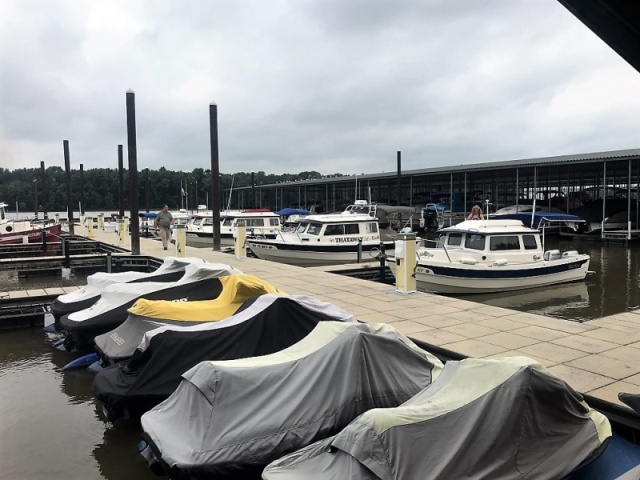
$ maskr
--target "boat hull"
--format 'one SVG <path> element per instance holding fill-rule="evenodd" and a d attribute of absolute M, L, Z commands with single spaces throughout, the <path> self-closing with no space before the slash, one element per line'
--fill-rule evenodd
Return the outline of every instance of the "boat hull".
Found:
<path fill-rule="evenodd" d="M 271 261 L 304 267 L 315 266 L 321 266 L 358 263 L 358 245 L 320 245 L 316 246 L 304 244 L 298 245 L 256 240 L 247 240 L 247 246 L 258 258 Z M 375 254 L 381 250 L 380 243 L 376 244 L 362 245 L 361 262 L 377 261 Z M 387 242 L 383 244 L 386 252 L 393 251 L 394 246 L 393 242 Z"/>
<path fill-rule="evenodd" d="M 36 228 L 30 230 L 1 234 L 0 237 L 0 245 L 20 244 L 27 243 L 38 243 L 42 242 L 42 236 L 43 228 Z M 45 240 L 47 243 L 58 242 L 60 241 L 60 225 L 53 225 L 44 228 L 45 236 Z"/>
<path fill-rule="evenodd" d="M 510 266 L 448 264 L 422 261 L 417 264 L 415 270 L 416 285 L 419 290 L 450 294 L 470 294 L 513 291 L 583 280 L 587 274 L 589 266 L 589 257 L 585 255 L 575 257 L 565 258 L 555 261 L 541 262 L 527 266 L 518 265 Z M 395 265 L 391 266 L 395 275 Z"/>
<path fill-rule="evenodd" d="M 187 231 L 185 238 L 186 244 L 187 246 L 200 248 L 213 247 L 213 234 L 206 232 L 193 232 Z M 221 246 L 234 246 L 234 238 L 230 236 L 221 235 L 220 242 Z"/>

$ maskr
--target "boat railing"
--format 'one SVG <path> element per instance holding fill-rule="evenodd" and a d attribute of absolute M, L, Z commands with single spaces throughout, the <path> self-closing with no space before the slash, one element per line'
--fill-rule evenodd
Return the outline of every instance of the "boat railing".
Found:
<path fill-rule="evenodd" d="M 449 261 L 449 263 L 453 263 L 445 244 L 440 240 L 439 239 L 435 240 L 431 239 L 422 239 L 423 245 L 425 242 L 429 242 L 435 244 L 434 248 L 438 248 L 441 247 L 445 253 Z M 416 254 L 419 260 L 419 252 L 417 251 L 416 250 Z M 430 248 L 428 247 L 424 246 L 426 247 L 424 248 Z"/>

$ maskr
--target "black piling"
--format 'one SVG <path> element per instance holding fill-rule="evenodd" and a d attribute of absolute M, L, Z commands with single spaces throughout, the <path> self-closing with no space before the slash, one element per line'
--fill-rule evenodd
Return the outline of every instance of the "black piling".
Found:
<path fill-rule="evenodd" d="M 139 220 L 138 196 L 137 157 L 136 127 L 135 118 L 135 93 L 130 89 L 126 94 L 127 131 L 128 147 L 129 173 L 130 195 L 129 201 L 130 205 L 130 222 L 131 250 L 133 255 L 140 255 Z"/>
<path fill-rule="evenodd" d="M 47 187 L 46 180 L 45 165 L 44 161 L 40 161 L 41 176 L 40 180 L 41 186 L 41 197 L 42 203 L 43 217 L 46 224 L 48 219 L 47 204 Z"/>
<path fill-rule="evenodd" d="M 119 187 L 118 191 L 119 195 L 119 219 L 124 219 L 124 179 L 123 156 L 123 145 L 118 145 L 118 165 L 119 181 L 118 185 Z"/>
<path fill-rule="evenodd" d="M 220 221 L 221 199 L 221 188 L 219 164 L 218 132 L 217 111 L 217 105 L 213 103 L 209 107 L 210 131 L 211 165 L 211 181 L 212 203 L 213 225 L 213 251 L 220 251 L 221 247 L 221 230 Z"/>
<path fill-rule="evenodd" d="M 72 196 L 70 163 L 69 142 L 68 140 L 63 140 L 63 147 L 65 164 L 66 182 L 67 204 L 68 227 L 68 231 L 70 235 L 75 235 L 73 215 Z"/>
<path fill-rule="evenodd" d="M 402 191 L 401 168 L 401 151 L 397 151 L 397 205 L 400 206 L 401 204 Z"/>
<path fill-rule="evenodd" d="M 80 197 L 80 215 L 84 217 L 86 209 L 85 204 L 85 195 L 84 176 L 83 165 L 82 163 L 79 165 L 80 169 L 80 190 L 81 188 Z"/>
<path fill-rule="evenodd" d="M 360 238 L 358 239 L 357 258 L 357 263 L 361 263 L 362 261 L 363 247 L 362 242 L 362 238 Z"/>

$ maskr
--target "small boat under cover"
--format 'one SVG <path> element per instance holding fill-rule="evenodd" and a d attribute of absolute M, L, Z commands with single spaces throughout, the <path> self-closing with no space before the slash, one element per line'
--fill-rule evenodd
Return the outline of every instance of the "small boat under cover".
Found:
<path fill-rule="evenodd" d="M 114 329 L 95 337 L 95 347 L 104 366 L 129 358 L 143 339 L 145 332 L 166 325 L 182 326 L 217 323 L 232 316 L 250 299 L 254 299 L 266 294 L 285 294 L 271 284 L 253 275 L 241 274 L 234 274 L 218 278 L 222 288 L 217 297 L 209 300 L 191 301 L 150 300 L 146 298 L 140 298 L 128 311 L 128 315 L 125 321 Z"/>
<path fill-rule="evenodd" d="M 205 263 L 188 265 L 179 281 L 171 282 L 117 283 L 104 287 L 100 299 L 90 307 L 64 316 L 60 320 L 61 329 L 67 333 L 65 344 L 66 350 L 79 350 L 91 346 L 95 336 L 113 329 L 127 319 L 127 311 L 139 298 L 173 300 L 173 301 L 206 300 L 217 298 L 224 286 L 219 277 L 231 275 L 240 271 L 226 264 Z"/>
<path fill-rule="evenodd" d="M 226 475 L 230 478 L 241 478 L 261 471 L 268 463 L 321 439 L 337 433 L 360 414 L 372 408 L 398 406 L 428 385 L 439 375 L 443 365 L 436 357 L 418 347 L 409 339 L 390 325 L 322 321 L 318 323 L 310 334 L 292 346 L 274 354 L 234 360 L 202 362 L 186 372 L 176 391 L 166 400 L 142 416 L 141 421 L 147 448 L 141 453 L 148 455 L 151 468 L 158 467 L 167 475 L 177 478 L 215 478 Z"/>
<path fill-rule="evenodd" d="M 146 332 L 139 346 L 128 361 L 107 367 L 97 373 L 93 383 L 93 391 L 96 398 L 102 402 L 109 420 L 114 421 L 122 417 L 137 418 L 170 396 L 180 384 L 182 374 L 202 361 L 213 360 L 229 360 L 270 354 L 284 349 L 301 340 L 321 321 L 356 322 L 355 316 L 336 306 L 307 296 L 289 296 L 266 294 L 245 302 L 241 311 L 222 321 L 191 326 L 167 325 Z M 127 338 L 125 332 L 121 331 L 125 343 Z M 138 332 L 133 330 L 134 338 L 138 338 Z"/>
<path fill-rule="evenodd" d="M 261 477 L 265 480 L 331 480 L 341 478 L 354 480 L 444 480 L 469 478 L 496 479 L 518 478 L 561 479 L 595 458 L 604 450 L 612 433 L 608 419 L 585 403 L 582 396 L 535 361 L 524 356 L 498 359 L 469 359 L 447 362 L 440 377 L 398 408 L 376 408 L 363 413 L 339 433 L 275 461 L 266 468 Z"/>
<path fill-rule="evenodd" d="M 98 272 L 88 276 L 86 285 L 78 290 L 58 296 L 51 304 L 51 310 L 56 322 L 56 328 L 59 328 L 59 321 L 62 316 L 91 307 L 99 299 L 102 291 L 106 286 L 118 283 L 163 282 L 175 282 L 184 276 L 186 266 L 193 263 L 207 263 L 198 257 L 187 257 L 183 258 L 173 257 L 167 257 L 162 264 L 154 272 L 147 272 L 131 271 L 115 273 Z"/>

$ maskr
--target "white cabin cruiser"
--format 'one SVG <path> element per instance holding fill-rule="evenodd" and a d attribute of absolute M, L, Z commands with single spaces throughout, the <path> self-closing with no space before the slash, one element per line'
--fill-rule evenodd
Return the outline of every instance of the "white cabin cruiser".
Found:
<path fill-rule="evenodd" d="M 491 220 L 469 220 L 440 230 L 434 247 L 421 247 L 416 250 L 417 262 L 414 273 L 418 289 L 449 294 L 462 294 L 513 291 L 562 283 L 583 280 L 588 272 L 590 257 L 573 250 L 562 253 L 558 250 L 544 251 L 543 238 L 539 230 L 526 227 L 518 220 Z M 389 263 L 395 275 L 395 258 Z"/>
<path fill-rule="evenodd" d="M 386 251 L 393 251 L 394 243 L 390 237 L 381 234 L 377 219 L 365 214 L 341 214 L 309 215 L 302 219 L 295 231 L 281 231 L 276 238 L 247 238 L 246 245 L 258 258 L 300 266 L 313 266 L 356 263 L 360 252 L 360 261 L 374 261 L 382 244 Z"/>
<path fill-rule="evenodd" d="M 220 229 L 221 245 L 228 246 L 233 246 L 234 242 L 234 231 L 241 225 L 245 225 L 247 234 L 268 238 L 275 238 L 281 228 L 280 217 L 278 214 L 266 209 L 251 209 L 249 210 L 221 212 L 221 224 Z M 213 216 L 207 216 L 195 215 L 187 225 L 186 236 L 186 242 L 188 246 L 199 247 L 207 247 L 212 246 L 213 240 Z"/>

